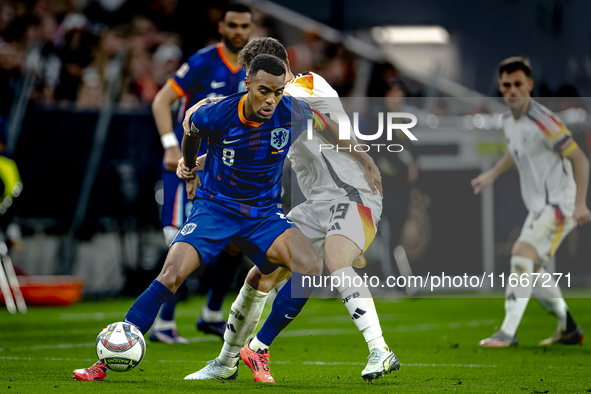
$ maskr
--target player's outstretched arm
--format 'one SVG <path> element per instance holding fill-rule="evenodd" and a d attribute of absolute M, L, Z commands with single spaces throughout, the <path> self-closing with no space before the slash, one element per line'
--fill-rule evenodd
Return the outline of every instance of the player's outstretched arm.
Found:
<path fill-rule="evenodd" d="M 179 143 L 173 131 L 173 122 L 171 114 L 170 107 L 179 97 L 169 84 L 165 84 L 156 95 L 152 105 L 152 109 L 154 118 L 165 152 L 163 161 L 164 165 L 167 170 L 175 170 L 177 162 L 181 155 Z"/>
<path fill-rule="evenodd" d="M 586 205 L 587 192 L 589 181 L 589 161 L 582 150 L 577 146 L 567 157 L 573 164 L 574 172 L 574 176 L 577 188 L 575 204 L 575 208 L 573 213 L 573 217 L 579 226 L 588 223 L 591 219 L 591 213 L 589 209 Z"/>
<path fill-rule="evenodd" d="M 364 169 L 364 175 L 374 195 L 380 193 L 383 198 L 382 180 L 380 171 L 371 157 L 365 152 L 358 152 L 354 149 L 355 141 L 350 138 L 348 139 L 339 139 L 339 128 L 338 123 L 327 117 L 322 117 L 321 121 L 316 123 L 314 130 L 322 134 L 330 142 L 347 153 L 361 163 Z"/>
<path fill-rule="evenodd" d="M 487 187 L 493 184 L 496 179 L 503 173 L 515 165 L 515 163 L 512 157 L 509 152 L 506 152 L 502 158 L 497 162 L 493 168 L 486 172 L 473 179 L 471 182 L 474 192 L 474 194 L 478 194 Z"/>

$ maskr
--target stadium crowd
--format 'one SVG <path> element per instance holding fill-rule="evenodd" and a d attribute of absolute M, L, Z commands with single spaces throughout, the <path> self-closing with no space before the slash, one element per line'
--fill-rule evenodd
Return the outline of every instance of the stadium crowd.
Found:
<path fill-rule="evenodd" d="M 78 108 L 95 109 L 101 106 L 110 64 L 120 53 L 124 61 L 115 101 L 128 108 L 151 103 L 157 92 L 193 52 L 219 40 L 217 25 L 225 2 L 201 4 L 172 0 L 137 1 L 65 0 L 31 0 L 27 1 L 5 0 L 0 6 L 0 115 L 5 121 L 15 97 L 18 81 L 27 69 L 34 73 L 34 87 L 31 100 L 43 104 L 52 104 L 67 107 L 74 103 Z M 303 33 L 301 42 L 290 48 L 290 57 L 293 61 L 292 69 L 297 72 L 311 70 L 323 73 L 328 81 L 343 94 L 351 88 L 351 75 L 354 71 L 352 56 L 341 45 L 329 45 L 314 33 Z M 260 13 L 255 13 L 256 27 L 254 36 L 277 35 L 273 21 Z M 182 10 L 190 10 L 189 15 Z"/>

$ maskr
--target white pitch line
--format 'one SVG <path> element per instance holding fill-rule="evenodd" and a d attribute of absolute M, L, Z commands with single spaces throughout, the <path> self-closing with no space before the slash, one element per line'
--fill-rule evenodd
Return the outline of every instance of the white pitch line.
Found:
<path fill-rule="evenodd" d="M 72 348 L 89 347 L 93 347 L 97 344 L 93 343 L 81 343 L 79 344 L 65 344 L 49 345 L 45 345 L 29 347 L 25 347 L 6 349 L 6 350 L 17 351 L 31 350 L 54 349 L 65 349 Z M 188 338 L 189 342 L 209 342 L 220 341 L 219 337 L 198 337 Z M 5 349 L 0 349 L 0 351 L 4 351 Z"/>
<path fill-rule="evenodd" d="M 503 366 L 491 365 L 467 364 L 446 364 L 424 363 L 401 363 L 401 367 L 454 367 L 477 368 L 497 368 Z M 63 361 L 86 362 L 93 362 L 97 360 L 89 359 L 63 358 L 55 357 L 36 358 L 32 357 L 13 357 L 8 356 L 4 357 L 0 357 L 0 360 L 17 361 Z M 346 362 L 325 362 L 321 361 L 296 363 L 289 361 L 273 361 L 272 364 L 296 364 L 307 365 L 330 366 L 342 365 L 349 366 L 362 366 L 366 363 Z M 159 362 L 157 363 L 207 363 L 210 361 L 190 360 L 145 360 L 141 363 Z M 549 366 L 548 368 L 561 368 Z"/>
<path fill-rule="evenodd" d="M 104 313 L 100 312 L 92 313 L 62 313 L 58 315 L 58 320 L 65 321 L 103 321 L 109 319 L 118 319 L 123 320 L 127 313 L 127 309 L 126 311 Z M 184 310 L 180 308 L 174 313 L 178 317 L 192 316 L 197 318 L 199 311 L 188 310 Z"/>
<path fill-rule="evenodd" d="M 332 316 L 325 316 L 309 317 L 301 316 L 297 321 L 302 321 L 311 324 L 321 324 L 325 323 L 340 324 L 350 324 L 352 320 L 349 315 L 343 314 L 344 315 Z M 380 322 L 393 321 L 399 321 L 405 314 L 380 314 L 379 317 Z"/>
<path fill-rule="evenodd" d="M 495 320 L 473 320 L 475 321 L 458 322 L 454 322 L 443 324 L 438 324 L 402 325 L 395 327 L 384 327 L 382 331 L 389 332 L 402 332 L 427 331 L 437 329 L 453 329 L 463 327 L 473 327 L 481 325 L 491 325 L 495 323 Z M 356 329 L 309 329 L 307 330 L 293 330 L 281 332 L 279 336 L 284 338 L 289 337 L 329 336 L 340 335 L 354 335 L 360 332 Z M 81 344 L 68 344 L 44 345 L 29 347 L 13 348 L 9 350 L 16 350 L 14 351 L 31 350 L 54 349 L 60 349 L 86 347 L 93 347 L 96 343 L 83 343 Z M 221 340 L 217 337 L 209 336 L 205 337 L 202 336 L 198 337 L 187 338 L 191 342 L 213 342 Z M 5 349 L 0 349 L 1 352 Z"/>

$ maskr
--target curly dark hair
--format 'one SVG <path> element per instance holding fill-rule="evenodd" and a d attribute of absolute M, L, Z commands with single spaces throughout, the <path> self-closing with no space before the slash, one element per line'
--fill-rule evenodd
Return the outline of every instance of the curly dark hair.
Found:
<path fill-rule="evenodd" d="M 278 58 L 286 64 L 288 65 L 287 52 L 284 46 L 276 39 L 269 37 L 261 37 L 253 40 L 244 47 L 238 54 L 238 60 L 239 66 L 246 70 L 247 67 L 250 67 L 251 63 L 256 56 L 263 54 L 273 55 Z"/>
<path fill-rule="evenodd" d="M 264 71 L 274 76 L 285 75 L 286 72 L 284 63 L 280 59 L 275 56 L 267 54 L 260 54 L 255 57 L 252 61 L 249 71 L 248 77 L 251 79 L 256 75 L 258 71 Z"/>

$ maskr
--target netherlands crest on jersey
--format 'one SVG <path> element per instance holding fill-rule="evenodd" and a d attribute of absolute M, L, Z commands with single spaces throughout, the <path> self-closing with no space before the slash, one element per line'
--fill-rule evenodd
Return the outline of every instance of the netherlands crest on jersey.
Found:
<path fill-rule="evenodd" d="M 276 149 L 270 153 L 275 154 L 281 153 L 285 150 L 283 148 L 287 145 L 289 134 L 288 130 L 284 128 L 277 128 L 272 131 L 271 136 L 271 140 L 270 142 L 272 147 Z"/>
<path fill-rule="evenodd" d="M 190 223 L 188 223 L 182 228 L 181 233 L 182 235 L 186 235 L 192 233 L 196 227 L 196 224 Z"/>

